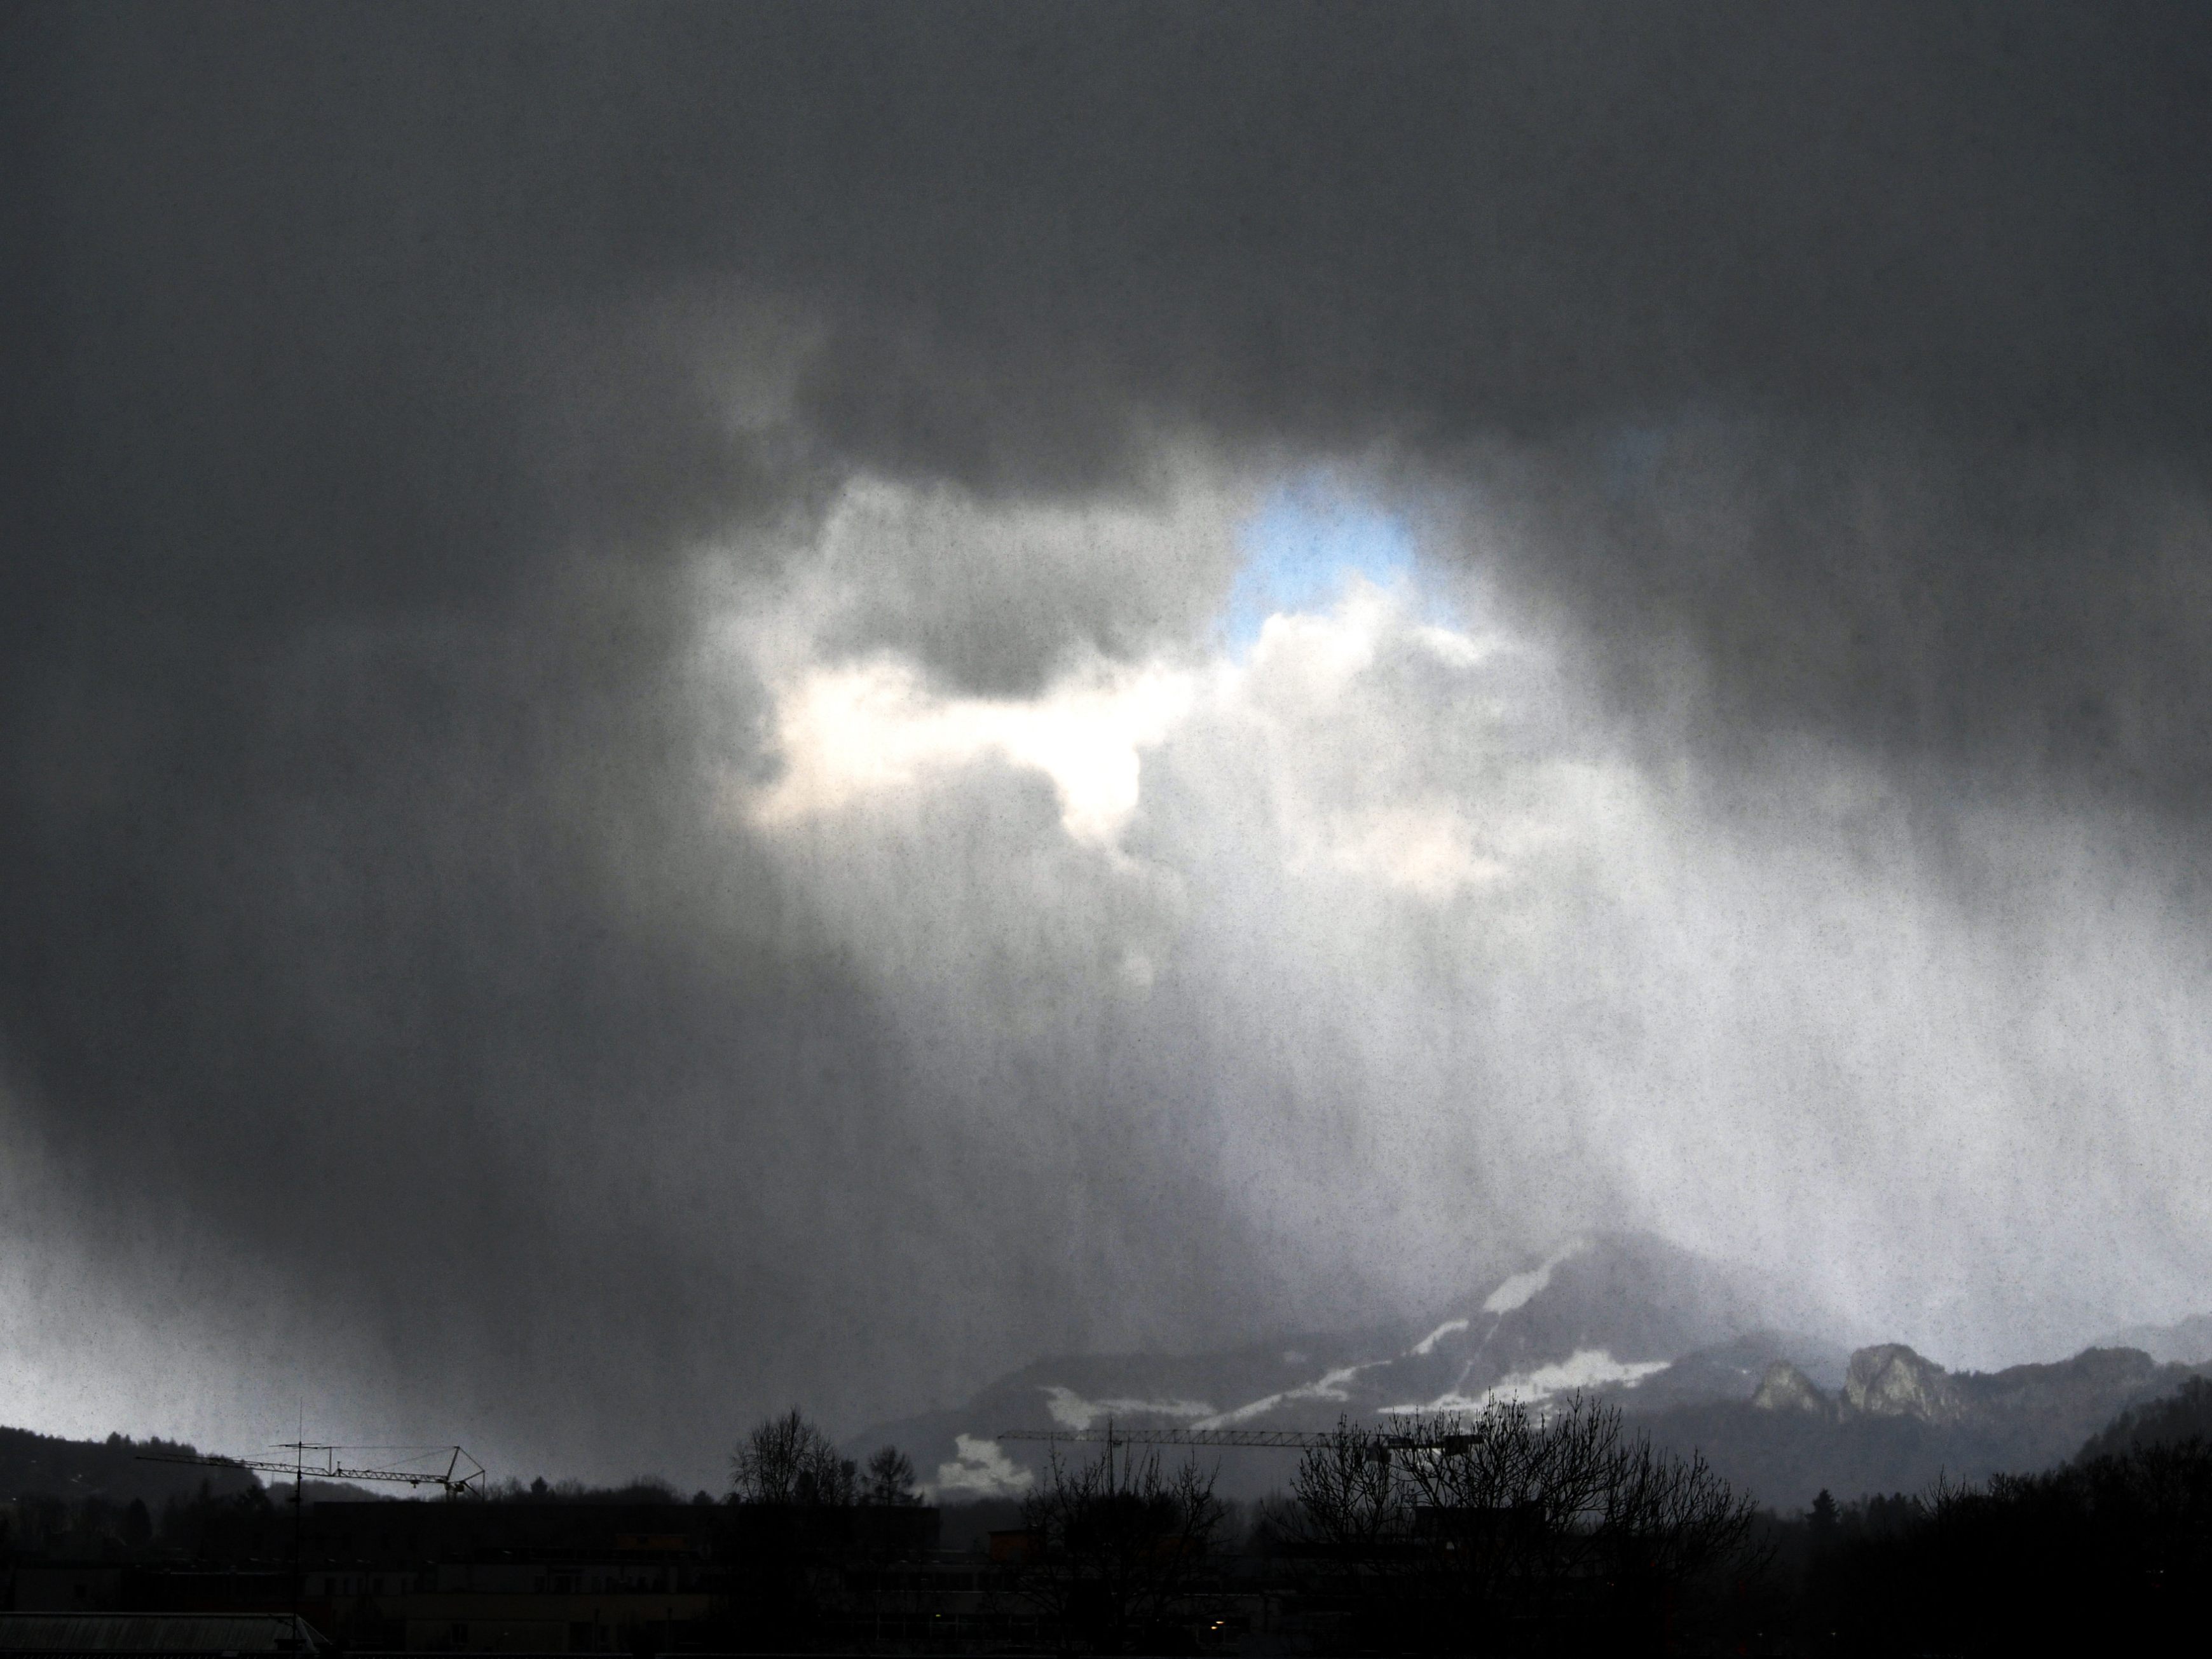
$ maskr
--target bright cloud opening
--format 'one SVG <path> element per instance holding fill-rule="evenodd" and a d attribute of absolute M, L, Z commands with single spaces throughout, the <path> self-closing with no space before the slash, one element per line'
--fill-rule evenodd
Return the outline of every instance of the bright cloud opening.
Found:
<path fill-rule="evenodd" d="M 1393 744 L 1412 746 L 1395 778 L 1375 778 L 1346 799 L 1334 776 L 1349 765 L 1372 773 L 1378 751 L 1365 734 L 1360 756 L 1341 753 L 1345 735 L 1380 713 L 1365 683 L 1413 671 L 1472 683 L 1492 674 L 1499 655 L 1524 648 L 1444 623 L 1416 588 L 1412 536 L 1401 517 L 1310 480 L 1270 492 L 1239 532 L 1244 555 L 1218 633 L 1200 653 L 1161 651 L 1127 661 L 1091 652 L 1030 696 L 990 696 L 949 692 L 915 656 L 887 649 L 843 658 L 822 643 L 853 598 L 819 570 L 802 580 L 769 623 L 754 617 L 743 644 L 773 694 L 769 748 L 779 768 L 771 783 L 744 790 L 747 815 L 772 831 L 839 814 L 875 799 L 924 795 L 984 759 L 1036 770 L 1052 781 L 1066 836 L 1091 849 L 1116 854 L 1142 805 L 1146 754 L 1200 731 L 1234 734 L 1249 753 L 1270 756 L 1272 781 L 1253 800 L 1273 814 L 1282 866 L 1294 873 L 1367 881 L 1436 903 L 1508 874 L 1515 848 L 1534 844 L 1522 802 L 1504 815 L 1498 795 L 1477 804 L 1427 779 L 1417 728 L 1392 730 Z M 876 484 L 854 514 L 833 515 L 826 556 L 835 564 L 842 538 L 902 522 L 894 491 Z M 1467 712 L 1477 720 L 1515 714 L 1495 694 L 1472 698 Z M 975 533 L 1010 538 L 1000 525 Z"/>
<path fill-rule="evenodd" d="M 770 827 L 836 811 L 872 794 L 926 787 L 933 776 L 992 756 L 1042 772 L 1055 786 L 1069 837 L 1092 847 L 1111 848 L 1139 804 L 1140 750 L 1158 743 L 1188 711 L 1197 696 L 1194 675 L 1156 665 L 1129 668 L 1100 663 L 1063 680 L 1042 696 L 1022 700 L 947 696 L 932 689 L 914 664 L 879 656 L 860 664 L 809 668 L 778 690 L 775 745 L 784 771 L 755 808 L 758 820 Z"/>

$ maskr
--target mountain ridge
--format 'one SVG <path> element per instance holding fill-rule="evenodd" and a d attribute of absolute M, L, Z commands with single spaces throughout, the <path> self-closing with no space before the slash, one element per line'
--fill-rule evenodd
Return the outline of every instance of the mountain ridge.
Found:
<path fill-rule="evenodd" d="M 910 1452 L 939 1499 L 1015 1496 L 1036 1480 L 1049 1442 L 998 1439 L 1008 1429 L 1042 1434 L 1099 1428 L 1324 1430 L 1339 1420 L 1479 1410 L 1493 1400 L 1543 1403 L 1575 1393 L 1619 1406 L 1662 1443 L 1703 1451 L 1723 1474 L 1774 1503 L 1803 1504 L 1817 1491 L 1919 1490 L 1943 1474 L 1966 1479 L 2061 1462 L 2117 1414 L 2179 1388 L 2192 1370 L 2136 1347 L 2092 1346 L 2068 1358 L 1980 1372 L 1948 1370 L 1901 1342 L 1847 1348 L 1813 1332 L 1834 1322 L 1787 1286 L 1642 1233 L 1612 1232 L 1574 1238 L 1436 1310 L 1431 1316 L 1210 1352 L 1053 1357 L 998 1377 L 963 1405 L 879 1425 L 848 1443 L 859 1454 L 890 1441 Z M 1219 1451 L 1224 1492 L 1254 1497 L 1286 1483 L 1291 1470 L 1280 1452 Z"/>
<path fill-rule="evenodd" d="M 18 1427 L 0 1427 L 0 1499 L 10 1501 L 21 1498 L 59 1498 L 74 1502 L 94 1497 L 121 1504 L 139 1499 L 152 1506 L 173 1498 L 187 1499 L 204 1488 L 218 1494 L 247 1491 L 262 1484 L 251 1471 L 173 1461 L 199 1455 L 193 1445 L 154 1438 L 138 1441 L 116 1432 L 101 1440 L 76 1440 Z"/>

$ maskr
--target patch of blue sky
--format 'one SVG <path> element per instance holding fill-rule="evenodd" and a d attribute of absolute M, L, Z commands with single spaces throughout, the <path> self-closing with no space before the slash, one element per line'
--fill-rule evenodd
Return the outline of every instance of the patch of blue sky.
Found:
<path fill-rule="evenodd" d="M 1355 576 L 1382 588 L 1404 590 L 1414 583 L 1417 562 L 1416 540 L 1406 520 L 1367 498 L 1345 492 L 1324 477 L 1311 477 L 1272 489 L 1239 533 L 1245 558 L 1230 592 L 1220 625 L 1231 651 L 1241 657 L 1256 640 L 1268 616 L 1322 612 L 1336 604 Z"/>

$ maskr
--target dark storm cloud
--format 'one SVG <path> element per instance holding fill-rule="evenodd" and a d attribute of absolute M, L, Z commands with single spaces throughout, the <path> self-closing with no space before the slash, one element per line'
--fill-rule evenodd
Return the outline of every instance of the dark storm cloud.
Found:
<path fill-rule="evenodd" d="M 711 407 L 712 302 L 655 339 L 635 310 L 688 284 L 738 284 L 823 325 L 798 388 L 808 453 L 1025 492 L 1111 482 L 1163 424 L 1249 441 L 1337 446 L 1572 434 L 1710 409 L 1759 418 L 1825 455 L 1838 419 L 1909 425 L 1912 444 L 1960 448 L 1961 507 L 2047 473 L 2054 445 L 2094 494 L 2111 462 L 2173 465 L 2193 487 L 2207 430 L 2207 32 L 2188 8 L 1280 8 L 640 9 L 374 18 L 338 12 L 33 19 L 15 31 L 27 172 L 34 423 L 15 451 L 46 509 L 100 534 L 106 582 L 245 611 L 497 591 L 560 543 L 655 548 L 775 487 Z M 52 463 L 96 448 L 105 471 Z"/>
<path fill-rule="evenodd" d="M 1972 790 L 2148 810 L 2172 836 L 2194 837 L 2212 800 L 2212 739 L 2199 716 L 2212 650 L 2206 477 L 2197 459 L 2041 441 L 1998 443 L 1917 416 L 1764 425 L 1697 416 L 1567 444 L 1468 459 L 1496 512 L 1489 530 L 1516 545 L 1502 563 L 1518 591 L 1582 640 L 1585 670 L 1666 740 L 1708 746 L 1725 769 L 1753 763 L 1762 749 L 1811 732 L 1844 742 L 1933 796 Z"/>
<path fill-rule="evenodd" d="M 688 647 L 682 557 L 697 538 L 802 524 L 854 469 L 997 497 L 1143 496 L 1163 442 L 1279 457 L 1381 450 L 1427 478 L 1474 479 L 1526 533 L 1504 556 L 1516 586 L 1573 619 L 1635 701 L 1680 646 L 1708 676 L 1700 741 L 1808 723 L 1943 777 L 1993 746 L 2037 778 L 2187 811 L 2206 788 L 2204 529 L 2212 30 L 2192 8 L 1174 7 L 25 10 L 4 24 L 5 423 L 0 1032 L 10 1078 L 99 1237 L 210 1236 L 295 1263 L 302 1297 L 352 1310 L 416 1373 L 450 1329 L 474 1377 L 514 1376 L 565 1319 L 620 1334 L 515 1407 L 580 1424 L 643 1354 L 683 1382 L 670 1421 L 711 1395 L 891 1403 L 832 1376 L 843 1340 L 936 1387 L 1029 1322 L 1080 1340 L 1060 1294 L 1085 1273 L 1220 1255 L 1215 1285 L 1162 1273 L 1164 1325 L 1234 1304 L 1242 1246 L 1181 1164 L 1101 1125 L 1091 1239 L 980 1268 L 981 1316 L 921 1304 L 924 1279 L 1051 1224 L 993 1133 L 912 1105 L 911 1042 L 740 835 L 704 854 L 685 826 L 707 806 L 675 663 Z M 1194 608 L 1148 580 L 1115 589 L 1076 562 L 1007 610 L 976 569 L 866 624 L 971 686 L 1030 685 L 1085 639 L 1115 647 Z M 981 1080 L 1011 1095 L 1083 1094 L 1097 1052 L 1055 1077 Z"/>

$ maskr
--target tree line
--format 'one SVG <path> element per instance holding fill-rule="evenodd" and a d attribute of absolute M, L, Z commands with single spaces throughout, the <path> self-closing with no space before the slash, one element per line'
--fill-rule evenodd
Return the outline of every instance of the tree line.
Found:
<path fill-rule="evenodd" d="M 1805 1516 L 1766 1526 L 1780 1569 L 1762 1623 L 1792 1637 L 1805 1651 L 1937 1651 L 1967 1655 L 2152 1650 L 2212 1626 L 2212 1381 L 2197 1378 L 2174 1397 L 2122 1415 L 2064 1467 L 1972 1484 L 1941 1481 L 1927 1493 L 1880 1495 L 1840 1504 L 1824 1491 Z"/>
<path fill-rule="evenodd" d="M 1340 1426 L 1302 1456 L 1285 1493 L 1242 1512 L 1218 1498 L 1206 1468 L 1121 1445 L 1083 1459 L 1052 1453 L 1018 1509 L 1018 1528 L 994 1534 L 990 1576 L 1001 1607 L 1024 1609 L 1033 1639 L 1063 1653 L 1234 1651 L 1237 1603 L 1277 1595 L 1295 1613 L 1271 1635 L 1277 1650 L 1327 1653 L 1562 1654 L 1683 1651 L 2012 1654 L 2146 1646 L 2212 1626 L 2212 1381 L 2197 1380 L 2172 1399 L 2122 1415 L 2063 1468 L 1838 1503 L 1824 1492 L 1806 1513 L 1781 1516 L 1721 1479 L 1700 1455 L 1656 1446 L 1612 1407 L 1576 1398 L 1545 1409 L 1501 1401 L 1472 1415 L 1435 1414 Z M 741 1498 L 790 1503 L 809 1490 L 859 1504 L 870 1485 L 795 1413 L 761 1428 L 732 1463 Z"/>
<path fill-rule="evenodd" d="M 849 1458 L 796 1408 L 759 1424 L 732 1452 L 726 1497 L 694 1496 L 714 1546 L 702 1580 L 726 1605 L 697 1641 L 715 1650 L 866 1648 L 880 1651 L 1232 1652 L 1253 1639 L 1273 1651 L 1318 1654 L 1660 1652 L 2002 1654 L 2148 1648 L 2212 1621 L 2212 1381 L 2197 1381 L 2172 1399 L 2124 1414 L 2057 1470 L 1838 1502 L 1824 1492 L 1802 1515 L 1764 1512 L 1697 1456 L 1657 1447 L 1613 1407 L 1583 1400 L 1340 1425 L 1301 1456 L 1283 1493 L 1249 1506 L 1223 1501 L 1206 1466 L 1115 1443 L 1081 1456 L 1055 1447 L 1028 1492 L 966 1522 L 991 1528 L 988 1553 L 932 1554 L 940 1513 L 925 1509 L 911 1461 L 893 1447 Z M 197 1496 L 158 1504 L 27 1497 L 0 1507 L 0 1555 L 15 1563 L 86 1559 L 282 1569 L 293 1557 L 293 1516 L 261 1489 L 219 1493 L 203 1483 Z M 513 1483 L 497 1496 L 527 1503 L 605 1504 L 685 1502 L 657 1482 L 600 1491 Z"/>
<path fill-rule="evenodd" d="M 1516 1402 L 1498 1402 L 1472 1418 L 1449 1414 L 1403 1417 L 1385 1429 L 1342 1423 L 1327 1442 L 1304 1454 L 1293 1480 L 1283 1541 L 1310 1565 L 1310 1599 L 1330 1617 L 1334 1646 L 1361 1650 L 1480 1652 L 1513 1650 L 1570 1636 L 1618 1650 L 1671 1639 L 1684 1616 L 1684 1599 L 1747 1552 L 1757 1513 L 1750 1496 L 1732 1491 L 1697 1455 L 1676 1455 L 1627 1430 L 1619 1408 L 1576 1398 L 1548 1411 Z"/>
<path fill-rule="evenodd" d="M 1627 1431 L 1619 1409 L 1577 1398 L 1549 1411 L 1500 1402 L 1476 1414 L 1399 1418 L 1386 1428 L 1346 1423 L 1302 1456 L 1286 1499 L 1263 1506 L 1245 1529 L 1243 1553 L 1267 1560 L 1273 1583 L 1297 1584 L 1304 1643 L 1340 1651 L 1505 1651 L 1547 1632 L 1572 1632 L 1620 1645 L 1665 1640 L 1685 1593 L 1747 1550 L 1756 1511 L 1696 1456 L 1680 1457 Z M 1228 1607 L 1251 1601 L 1249 1583 L 1232 1585 L 1221 1559 L 1232 1515 L 1203 1465 L 1111 1445 L 1085 1459 L 1054 1450 L 1019 1508 L 1019 1525 L 994 1535 L 995 1585 L 1003 1604 L 1025 1607 L 1036 1633 L 1059 1649 L 1103 1653 L 1184 1651 L 1230 1626 Z M 742 1502 L 803 1505 L 913 1502 L 911 1465 L 889 1447 L 870 1458 L 865 1475 L 795 1410 L 758 1425 L 732 1458 L 732 1485 Z"/>
<path fill-rule="evenodd" d="M 921 1503 L 912 1461 L 893 1445 L 878 1449 L 863 1466 L 843 1456 L 826 1435 L 794 1407 L 756 1426 L 730 1457 L 732 1497 L 744 1503 L 841 1507 L 858 1504 L 911 1506 Z"/>

